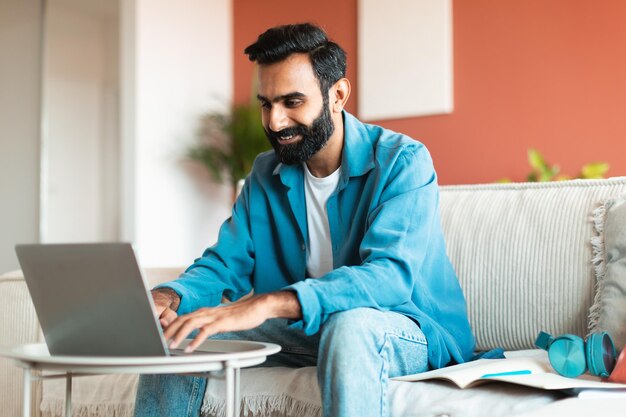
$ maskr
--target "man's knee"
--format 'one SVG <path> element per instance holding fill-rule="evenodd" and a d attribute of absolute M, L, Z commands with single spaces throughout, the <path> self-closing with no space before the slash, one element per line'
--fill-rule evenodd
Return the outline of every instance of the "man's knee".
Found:
<path fill-rule="evenodd" d="M 403 339 L 412 340 L 422 344 L 426 344 L 426 340 L 418 325 L 410 318 L 398 313 L 370 308 L 358 308 L 332 314 L 323 325 L 321 332 L 321 343 L 327 347 L 332 344 L 349 350 L 351 345 L 369 346 L 373 349 L 380 349 L 385 340 L 392 336 L 396 336 Z"/>
<path fill-rule="evenodd" d="M 332 314 L 325 323 L 325 327 L 337 327 L 360 328 L 368 328 L 375 324 L 385 320 L 385 312 L 373 308 L 362 307 L 339 312 Z"/>
<path fill-rule="evenodd" d="M 377 339 L 384 337 L 384 326 L 380 326 L 382 312 L 371 308 L 357 308 L 332 314 L 327 320 L 322 328 L 322 339 L 328 343 L 329 339 L 345 347 L 355 343 L 361 344 L 365 341 L 370 341 L 375 343 Z"/>

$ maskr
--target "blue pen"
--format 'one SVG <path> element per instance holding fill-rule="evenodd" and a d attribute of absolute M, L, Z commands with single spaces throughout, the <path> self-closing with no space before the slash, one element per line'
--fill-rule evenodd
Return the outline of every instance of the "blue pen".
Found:
<path fill-rule="evenodd" d="M 490 373 L 482 375 L 481 378 L 499 377 L 501 376 L 522 375 L 530 374 L 533 373 L 529 370 L 521 370 L 517 371 L 513 371 L 497 373 Z"/>

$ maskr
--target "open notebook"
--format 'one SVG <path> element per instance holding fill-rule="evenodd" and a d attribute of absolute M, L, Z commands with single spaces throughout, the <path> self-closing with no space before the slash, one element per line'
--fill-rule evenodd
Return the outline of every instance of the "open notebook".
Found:
<path fill-rule="evenodd" d="M 584 390 L 617 390 L 616 392 L 626 392 L 626 384 L 603 382 L 600 378 L 589 375 L 584 375 L 577 378 L 567 378 L 556 373 L 550 365 L 545 351 L 539 350 L 526 351 L 505 359 L 481 359 L 422 373 L 394 378 L 392 379 L 402 381 L 424 381 L 434 379 L 446 380 L 463 389 L 490 382 L 510 383 L 548 390 L 569 390 L 570 393 L 577 394 Z"/>

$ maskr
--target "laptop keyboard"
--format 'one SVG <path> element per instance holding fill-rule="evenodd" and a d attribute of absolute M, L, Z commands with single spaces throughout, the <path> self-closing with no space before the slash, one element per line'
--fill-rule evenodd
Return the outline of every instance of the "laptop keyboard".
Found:
<path fill-rule="evenodd" d="M 185 349 L 169 349 L 170 355 L 173 356 L 180 356 L 199 355 L 214 354 L 229 353 L 227 352 L 215 350 L 197 350 L 188 353 L 183 350 Z"/>

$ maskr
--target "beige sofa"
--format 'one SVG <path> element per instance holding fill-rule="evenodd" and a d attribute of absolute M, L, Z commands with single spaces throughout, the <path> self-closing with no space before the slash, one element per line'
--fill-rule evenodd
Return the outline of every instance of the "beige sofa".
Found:
<path fill-rule="evenodd" d="M 553 183 L 447 186 L 441 188 L 442 224 L 446 235 L 449 253 L 467 297 L 469 314 L 479 350 L 500 346 L 511 352 L 531 348 L 539 329 L 555 334 L 574 333 L 582 336 L 599 329 L 610 331 L 621 348 L 626 340 L 626 209 L 626 178 Z M 599 401 L 571 399 L 563 400 L 560 394 L 509 385 L 491 384 L 462 391 L 443 382 L 409 382 L 391 381 L 389 393 L 392 417 L 425 416 L 492 417 L 499 416 L 587 415 L 592 412 L 618 416 L 626 403 L 624 398 Z M 315 369 L 259 368 L 242 371 L 242 415 L 289 416 L 320 416 L 319 392 L 315 380 Z M 74 416 L 131 415 L 137 377 L 132 375 L 76 378 L 74 388 Z M 36 317 L 19 271 L 0 277 L 0 345 L 42 341 Z M 21 404 L 21 371 L 3 358 L 0 362 L 0 415 L 19 415 Z M 36 382 L 33 408 L 36 415 L 62 415 L 64 387 L 62 380 Z M 209 380 L 203 407 L 204 415 L 223 414 L 222 386 L 220 380 Z M 146 269 L 147 280 L 153 285 L 176 276 L 179 269 Z"/>

